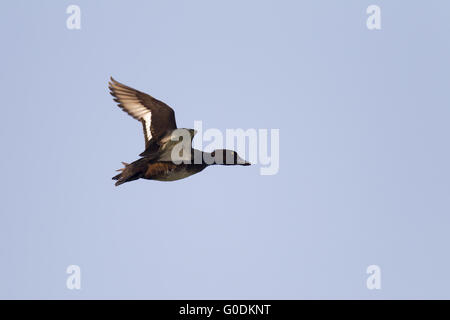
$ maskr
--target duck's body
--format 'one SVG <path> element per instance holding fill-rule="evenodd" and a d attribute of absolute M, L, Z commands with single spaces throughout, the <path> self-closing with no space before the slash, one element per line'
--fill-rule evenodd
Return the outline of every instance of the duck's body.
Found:
<path fill-rule="evenodd" d="M 117 181 L 115 185 L 118 185 L 141 178 L 149 180 L 166 181 L 173 181 L 180 180 L 200 172 L 205 169 L 208 165 L 204 163 L 199 164 L 185 163 L 176 164 L 172 162 L 154 161 L 147 158 L 141 158 L 129 164 L 124 163 L 125 167 L 121 169 L 121 173 L 112 178 Z"/>
<path fill-rule="evenodd" d="M 111 93 L 122 109 L 134 118 L 140 121 L 143 125 L 146 150 L 140 154 L 141 158 L 129 164 L 124 163 L 125 167 L 120 169 L 121 173 L 113 177 L 116 181 L 116 186 L 124 183 L 142 178 L 150 180 L 167 181 L 176 181 L 200 172 L 210 165 L 216 164 L 233 165 L 251 165 L 239 157 L 236 152 L 229 150 L 217 150 L 211 153 L 207 153 L 193 149 L 190 145 L 190 158 L 187 151 L 188 161 L 180 161 L 180 153 L 172 152 L 177 144 L 187 139 L 190 144 L 196 132 L 192 129 L 177 129 L 174 112 L 168 105 L 144 93 L 122 84 L 111 78 L 109 85 Z M 213 161 L 205 161 L 205 156 Z M 219 161 L 215 160 L 217 154 Z"/>

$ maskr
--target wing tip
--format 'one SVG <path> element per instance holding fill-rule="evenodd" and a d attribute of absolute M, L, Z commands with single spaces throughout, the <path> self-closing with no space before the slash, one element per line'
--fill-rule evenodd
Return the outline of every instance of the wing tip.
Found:
<path fill-rule="evenodd" d="M 110 81 L 108 81 L 108 87 L 112 92 L 116 87 L 120 87 L 121 84 L 111 76 L 110 77 Z"/>

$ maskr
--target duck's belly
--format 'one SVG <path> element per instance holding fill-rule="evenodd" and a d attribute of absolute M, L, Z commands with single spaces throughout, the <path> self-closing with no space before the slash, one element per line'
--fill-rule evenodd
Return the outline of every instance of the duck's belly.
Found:
<path fill-rule="evenodd" d="M 153 179 L 155 180 L 162 181 L 173 181 L 183 179 L 188 177 L 198 172 L 196 172 L 188 170 L 185 168 L 177 168 L 162 175 L 154 177 Z"/>
<path fill-rule="evenodd" d="M 149 165 L 148 169 L 145 175 L 145 178 L 148 179 L 160 181 L 174 181 L 186 178 L 203 170 L 205 166 L 200 166 L 190 165 L 192 166 L 182 164 L 176 165 L 172 163 L 155 163 Z"/>

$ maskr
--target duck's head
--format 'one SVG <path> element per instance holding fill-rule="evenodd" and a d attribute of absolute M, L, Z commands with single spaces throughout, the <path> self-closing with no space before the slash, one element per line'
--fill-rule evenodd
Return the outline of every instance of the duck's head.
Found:
<path fill-rule="evenodd" d="M 217 149 L 217 150 L 212 151 L 211 156 L 214 160 L 214 164 L 227 165 L 240 165 L 247 166 L 252 164 L 248 162 L 241 158 L 238 154 L 238 153 L 232 150 L 222 149 Z"/>

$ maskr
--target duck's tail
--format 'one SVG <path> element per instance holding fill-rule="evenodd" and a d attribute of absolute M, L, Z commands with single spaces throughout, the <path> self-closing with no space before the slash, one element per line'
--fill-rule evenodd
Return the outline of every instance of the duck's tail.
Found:
<path fill-rule="evenodd" d="M 130 164 L 123 162 L 121 163 L 125 166 L 123 168 L 116 170 L 121 172 L 112 178 L 113 180 L 117 180 L 115 184 L 117 186 L 118 186 L 126 182 L 136 180 L 144 176 L 145 171 L 141 169 L 143 168 L 142 167 L 138 161 L 140 161 L 139 160 Z"/>

